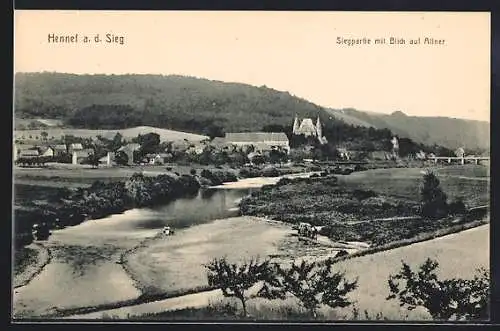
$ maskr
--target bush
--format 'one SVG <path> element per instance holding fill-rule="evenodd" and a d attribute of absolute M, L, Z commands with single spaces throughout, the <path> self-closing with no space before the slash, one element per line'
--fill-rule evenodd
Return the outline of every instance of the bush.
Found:
<path fill-rule="evenodd" d="M 410 311 L 419 306 L 425 307 L 433 318 L 442 320 L 459 319 L 488 319 L 489 288 L 490 284 L 489 275 L 487 271 L 483 269 L 478 269 L 478 273 L 472 280 L 458 279 L 451 279 L 439 280 L 436 274 L 436 270 L 438 267 L 438 262 L 428 258 L 420 267 L 418 272 L 412 271 L 409 265 L 404 262 L 401 270 L 398 274 L 390 276 L 388 282 L 391 294 L 386 298 L 389 300 L 397 298 L 400 302 L 401 306 L 406 306 Z M 400 281 L 404 282 L 404 286 L 400 288 Z"/>
<path fill-rule="evenodd" d="M 193 168 L 193 169 L 190 170 L 190 174 L 194 176 L 197 174 L 197 170 Z"/>
<path fill-rule="evenodd" d="M 421 210 L 422 216 L 428 218 L 432 219 L 436 219 L 444 217 L 448 214 L 447 197 L 440 187 L 440 182 L 438 178 L 432 172 L 428 171 L 423 177 L 423 184 L 421 188 L 421 192 L 422 204 Z"/>
<path fill-rule="evenodd" d="M 347 294 L 357 288 L 357 280 L 350 282 L 345 278 L 345 274 L 341 272 L 333 272 L 332 268 L 333 264 L 329 261 L 322 265 L 315 262 L 310 262 L 303 261 L 299 264 L 293 263 L 290 268 L 285 269 L 276 263 L 274 271 L 277 277 L 272 277 L 270 281 L 265 281 L 263 287 L 259 292 L 259 296 L 270 299 L 285 299 L 288 292 L 299 300 L 301 304 L 309 313 L 311 317 L 316 318 L 318 309 L 322 304 L 333 308 L 350 306 L 351 302 L 347 299 Z"/>
<path fill-rule="evenodd" d="M 207 276 L 209 285 L 220 289 L 225 297 L 232 297 L 237 298 L 241 302 L 243 310 L 243 316 L 248 316 L 246 303 L 248 299 L 246 292 L 260 281 L 269 281 L 273 282 L 269 259 L 259 263 L 255 258 L 247 263 L 243 263 L 239 265 L 230 263 L 224 258 L 220 258 L 213 260 L 204 267 L 208 270 Z"/>
<path fill-rule="evenodd" d="M 450 214 L 455 215 L 463 215 L 465 214 L 467 210 L 465 205 L 463 201 L 463 198 L 459 197 L 460 198 L 456 198 L 453 202 L 449 204 L 448 209 Z"/>

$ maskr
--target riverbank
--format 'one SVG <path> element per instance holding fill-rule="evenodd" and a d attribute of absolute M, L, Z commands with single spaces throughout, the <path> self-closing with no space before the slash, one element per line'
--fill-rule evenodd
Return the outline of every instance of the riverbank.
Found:
<path fill-rule="evenodd" d="M 15 289 L 26 285 L 35 277 L 39 274 L 42 270 L 51 260 L 50 251 L 40 243 L 32 243 L 22 250 L 15 252 L 14 258 L 13 281 L 13 286 Z"/>

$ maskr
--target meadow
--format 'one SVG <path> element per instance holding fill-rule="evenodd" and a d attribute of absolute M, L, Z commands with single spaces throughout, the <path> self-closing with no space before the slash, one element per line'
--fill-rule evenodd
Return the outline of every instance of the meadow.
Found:
<path fill-rule="evenodd" d="M 99 130 L 85 129 L 61 128 L 47 127 L 49 128 L 30 130 L 18 130 L 14 131 L 14 138 L 22 141 L 27 140 L 36 140 L 41 138 L 41 133 L 46 131 L 48 139 L 60 139 L 66 135 L 71 135 L 84 138 L 94 138 L 100 135 L 100 136 L 111 139 L 119 132 L 123 137 L 125 139 L 129 140 L 136 137 L 140 134 L 155 133 L 159 134 L 161 141 L 181 141 L 186 139 L 190 141 L 200 141 L 208 138 L 207 136 L 179 131 L 158 128 L 147 126 L 139 126 L 137 127 L 122 129 L 103 129 Z"/>
<path fill-rule="evenodd" d="M 377 169 L 361 172 L 356 172 L 347 176 L 338 176 L 339 185 L 352 189 L 372 190 L 379 193 L 411 200 L 416 201 L 420 201 L 420 186 L 422 182 L 423 172 L 427 169 L 415 168 L 395 168 L 391 169 Z M 463 198 L 466 205 L 470 208 L 489 204 L 489 167 L 478 165 L 467 165 L 465 166 L 451 166 L 436 168 L 434 169 L 440 181 L 443 190 L 451 200 L 459 197 Z"/>
<path fill-rule="evenodd" d="M 372 254 L 341 261 L 335 264 L 335 270 L 345 271 L 347 278 L 358 278 L 358 288 L 348 295 L 352 305 L 344 308 L 330 309 L 323 309 L 319 311 L 318 320 L 431 320 L 430 316 L 423 308 L 412 311 L 400 307 L 397 301 L 387 301 L 386 297 L 390 294 L 387 282 L 389 275 L 397 273 L 401 268 L 403 260 L 415 269 L 429 257 L 440 262 L 436 273 L 440 279 L 461 278 L 472 279 L 478 267 L 489 268 L 489 224 L 427 241 L 417 243 L 387 251 Z M 199 308 L 190 308 L 129 317 L 138 320 L 292 320 L 306 320 L 311 319 L 296 301 L 291 299 L 270 301 L 258 298 L 249 300 L 248 305 L 249 317 L 245 318 L 241 317 L 241 304 L 229 298 L 210 302 L 209 307 Z"/>

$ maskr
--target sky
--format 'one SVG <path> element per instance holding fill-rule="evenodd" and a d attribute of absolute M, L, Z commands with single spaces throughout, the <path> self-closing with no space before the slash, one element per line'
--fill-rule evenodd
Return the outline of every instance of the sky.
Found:
<path fill-rule="evenodd" d="M 42 71 L 84 74 L 178 74 L 231 82 L 239 82 L 259 86 L 263 85 L 295 95 L 325 107 L 347 108 L 384 113 L 399 111 L 415 116 L 442 116 L 490 121 L 490 13 L 440 12 L 389 13 L 385 12 L 236 12 L 144 11 L 22 11 L 16 10 L 14 26 L 14 72 L 37 72 Z M 78 43 L 49 43 L 49 34 L 60 36 L 78 34 Z M 337 43 L 338 39 L 369 38 L 372 44 L 349 45 Z M 444 39 L 444 44 L 424 44 L 424 38 Z M 117 42 L 108 43 L 104 40 L 107 33 L 117 36 Z M 391 37 L 405 40 L 405 44 L 388 44 Z M 101 43 L 82 41 L 85 35 L 93 41 L 98 33 Z M 386 38 L 386 44 L 373 44 L 376 38 Z M 410 39 L 419 40 L 420 44 L 409 44 Z M 124 43 L 120 44 L 119 37 L 124 37 Z"/>

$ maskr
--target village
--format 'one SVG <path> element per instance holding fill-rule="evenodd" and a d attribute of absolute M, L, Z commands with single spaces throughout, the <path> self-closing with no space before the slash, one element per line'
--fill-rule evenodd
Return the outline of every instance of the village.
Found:
<path fill-rule="evenodd" d="M 17 166 L 38 166 L 50 163 L 59 163 L 77 165 L 90 165 L 94 167 L 104 167 L 142 165 L 160 165 L 180 163 L 234 163 L 238 165 L 270 163 L 285 163 L 289 161 L 307 162 L 324 160 L 335 161 L 342 161 L 344 165 L 352 162 L 401 161 L 398 152 L 398 137 L 391 139 L 392 147 L 391 151 L 378 151 L 366 152 L 349 150 L 338 144 L 333 153 L 319 156 L 315 152 L 319 147 L 328 143 L 322 131 L 322 124 L 318 116 L 315 124 L 311 118 L 300 119 L 296 116 L 293 123 L 293 136 L 304 137 L 308 143 L 292 148 L 289 137 L 283 132 L 227 132 L 224 137 L 208 137 L 194 134 L 192 139 L 172 136 L 174 139 L 161 141 L 160 135 L 154 132 L 162 129 L 142 127 L 139 135 L 126 140 L 119 130 L 108 132 L 106 138 L 97 131 L 93 136 L 89 129 L 85 137 L 74 136 L 72 130 L 59 130 L 59 136 L 49 136 L 45 130 L 29 130 L 29 135 L 22 130 L 15 131 L 15 142 L 13 146 L 13 160 Z M 404 160 L 430 161 L 444 163 L 484 163 L 489 161 L 489 156 L 466 155 L 464 148 L 458 148 L 453 156 L 442 156 L 421 151 L 406 156 Z M 206 154 L 212 156 L 207 158 Z"/>

